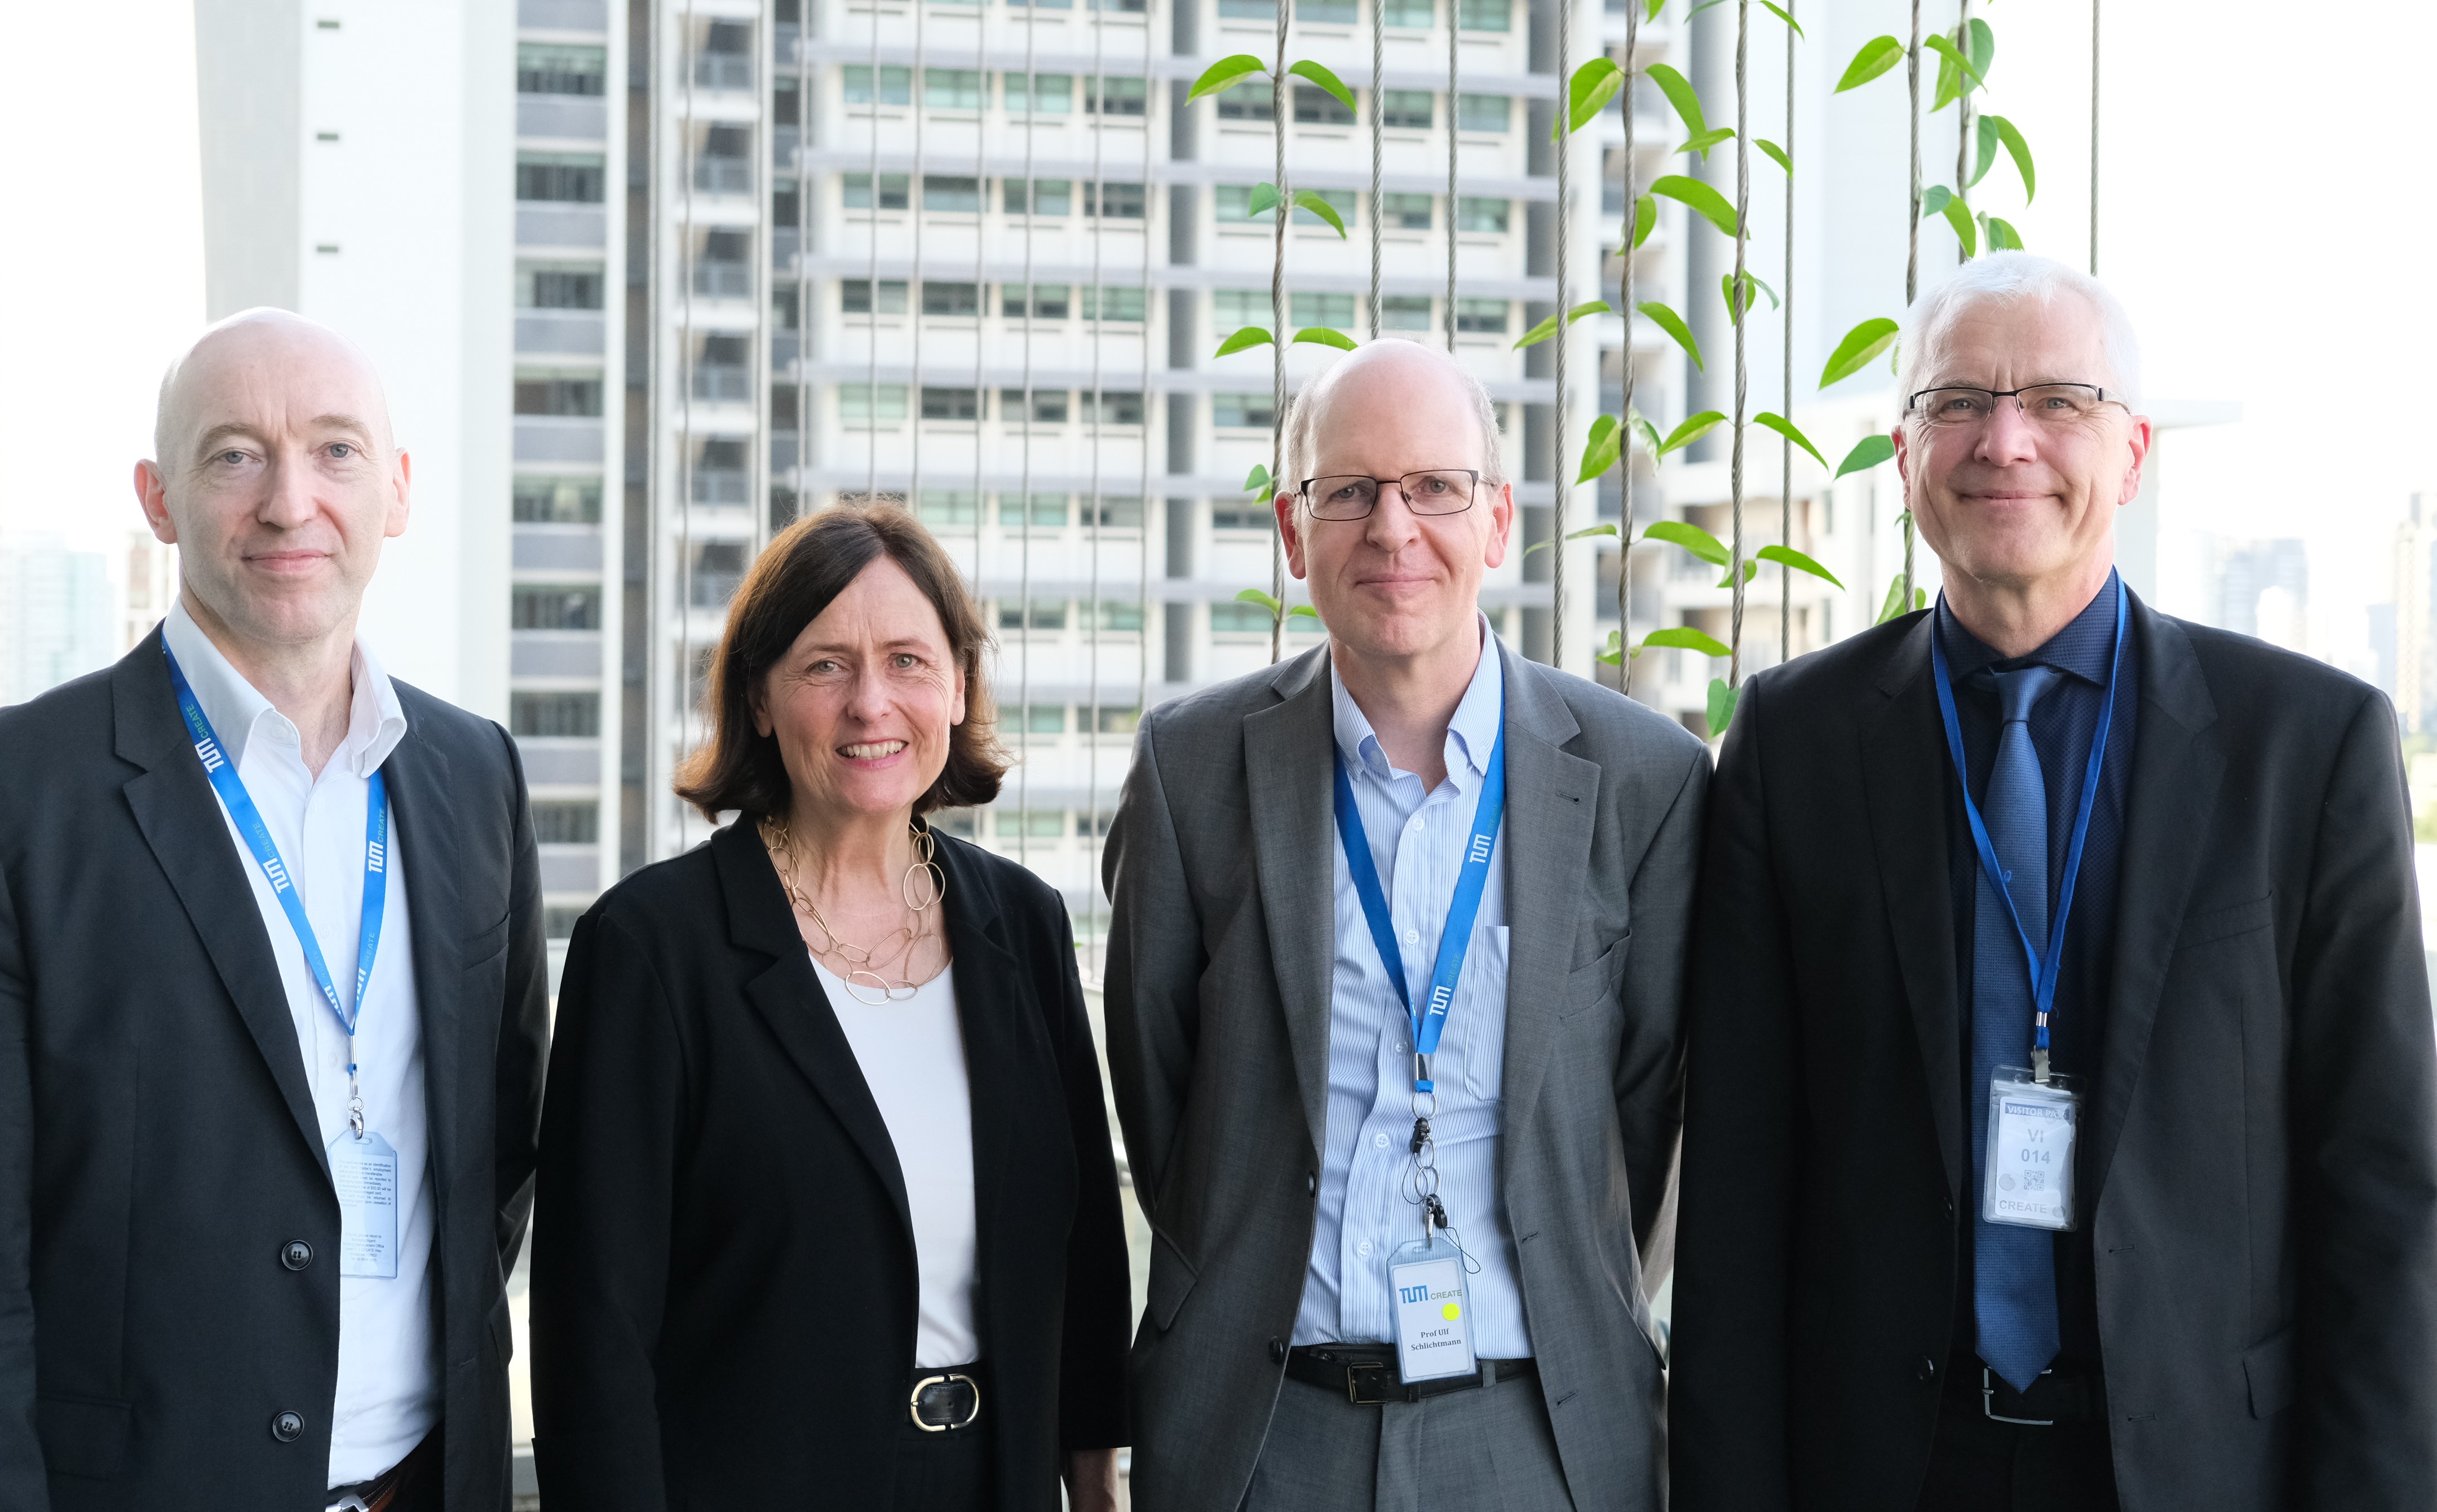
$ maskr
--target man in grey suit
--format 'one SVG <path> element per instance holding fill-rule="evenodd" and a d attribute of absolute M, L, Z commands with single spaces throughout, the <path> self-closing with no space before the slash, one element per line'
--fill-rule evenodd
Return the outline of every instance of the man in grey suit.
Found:
<path fill-rule="evenodd" d="M 1662 1370 L 1643 1293 L 1640 1254 L 1656 1223 L 1677 1125 L 1678 993 L 1709 762 L 1701 744 L 1674 723 L 1594 684 L 1525 661 L 1499 643 L 1476 605 L 1482 572 L 1505 560 L 1514 509 L 1488 396 L 1447 355 L 1388 340 L 1344 358 L 1301 396 L 1289 422 L 1278 523 L 1330 635 L 1326 647 L 1166 705 L 1146 719 L 1108 849 L 1113 911 L 1106 995 L 1113 1077 L 1136 1188 L 1154 1232 L 1147 1311 L 1133 1353 L 1134 1498 L 1148 1512 L 1376 1508 L 1649 1508 L 1663 1504 Z"/>

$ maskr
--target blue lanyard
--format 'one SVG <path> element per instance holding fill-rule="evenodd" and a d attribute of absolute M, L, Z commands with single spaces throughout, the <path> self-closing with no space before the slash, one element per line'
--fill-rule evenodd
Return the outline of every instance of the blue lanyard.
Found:
<path fill-rule="evenodd" d="M 1420 1011 L 1414 1009 L 1390 910 L 1367 839 L 1341 751 L 1333 744 L 1336 820 L 1353 881 L 1376 948 L 1411 1024 L 1416 1065 L 1414 1088 L 1419 1094 L 1435 1092 L 1429 1061 L 1439 1044 L 1467 951 L 1501 822 L 1505 782 L 1502 758 L 1503 701 L 1501 694 L 1499 725 L 1440 942 L 1429 996 Z"/>
<path fill-rule="evenodd" d="M 1931 638 L 1936 687 L 1947 743 L 1962 792 L 1964 808 L 1985 877 L 2004 904 L 2025 950 L 2030 975 L 2035 1012 L 2035 1046 L 2043 1071 L 2050 1045 L 2049 1016 L 2060 975 L 2059 964 L 2112 726 L 2115 691 L 2127 624 L 2127 594 L 2119 576 L 2111 573 L 2116 591 L 2114 641 L 2104 700 L 2092 742 L 2077 816 L 2070 837 L 2058 903 L 2044 954 L 2034 948 L 2024 927 L 1976 802 L 1972 800 L 1948 664 L 1941 639 L 1933 624 Z M 2045 887 L 2045 876 L 2033 885 Z"/>
<path fill-rule="evenodd" d="M 374 967 L 384 910 L 387 813 L 384 780 L 377 768 L 369 779 L 359 962 L 353 1009 L 342 1002 L 296 888 L 266 825 L 167 645 L 165 633 L 164 649 L 180 710 L 208 777 L 290 922 L 318 991 L 349 1037 L 349 1075 L 355 1077 L 353 1045 L 365 991 Z"/>

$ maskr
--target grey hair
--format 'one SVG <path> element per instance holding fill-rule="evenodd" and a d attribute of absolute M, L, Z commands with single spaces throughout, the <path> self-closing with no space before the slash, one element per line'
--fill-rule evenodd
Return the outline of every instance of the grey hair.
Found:
<path fill-rule="evenodd" d="M 1361 344 L 1364 351 L 1394 343 L 1432 357 L 1464 386 L 1481 431 L 1481 483 L 1493 486 L 1507 481 L 1502 468 L 1499 432 L 1494 402 L 1481 380 L 1443 349 L 1403 337 L 1382 336 Z M 1282 493 L 1298 483 L 1316 448 L 1312 432 L 1319 399 L 1338 366 L 1334 366 L 1290 397 L 1283 430 L 1282 480 L 1274 485 Z"/>
<path fill-rule="evenodd" d="M 1928 383 L 1939 336 L 1962 309 L 1977 303 L 2031 300 L 2047 308 L 2061 292 L 2085 300 L 2099 317 L 2102 351 L 2109 372 L 2109 387 L 2137 410 L 2141 397 L 2139 344 L 2130 316 L 2121 302 L 2099 280 L 2056 259 L 2023 251 L 1996 251 L 1968 262 L 1916 300 L 1903 322 L 1898 392 L 1905 400 Z"/>

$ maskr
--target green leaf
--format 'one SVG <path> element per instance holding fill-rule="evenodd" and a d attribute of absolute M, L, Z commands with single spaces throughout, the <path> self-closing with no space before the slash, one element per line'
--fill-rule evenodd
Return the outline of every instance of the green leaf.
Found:
<path fill-rule="evenodd" d="M 1279 195 L 1275 185 L 1264 182 L 1254 185 L 1248 195 L 1247 213 L 1248 220 L 1256 218 L 1265 211 L 1274 208 L 1279 203 Z"/>
<path fill-rule="evenodd" d="M 1605 650 L 1597 654 L 1595 659 L 1602 664 L 1616 665 L 1622 660 L 1624 654 L 1622 644 L 1622 634 L 1617 631 L 1610 631 Z"/>
<path fill-rule="evenodd" d="M 1269 610 L 1273 620 L 1280 618 L 1282 606 L 1279 600 L 1257 589 L 1244 589 L 1236 595 L 1236 602 L 1255 604 Z"/>
<path fill-rule="evenodd" d="M 1762 548 L 1756 554 L 1759 560 L 1776 562 L 1785 567 L 1816 576 L 1842 589 L 1844 586 L 1833 574 L 1810 556 L 1783 545 L 1770 545 Z"/>
<path fill-rule="evenodd" d="M 1885 433 L 1874 433 L 1863 438 L 1848 454 L 1835 470 L 1834 476 L 1837 480 L 1850 473 L 1867 470 L 1892 458 L 1894 451 L 1892 437 Z"/>
<path fill-rule="evenodd" d="M 1698 134 L 1678 145 L 1671 150 L 1676 153 L 1698 152 L 1706 162 L 1709 149 L 1725 141 L 1733 139 L 1736 133 L 1731 128 L 1715 128 Z"/>
<path fill-rule="evenodd" d="M 1692 333 L 1684 320 L 1662 302 L 1642 302 L 1636 307 L 1639 312 L 1649 318 L 1679 344 L 1695 363 L 1696 369 L 1705 372 L 1706 368 L 1700 350 Z"/>
<path fill-rule="evenodd" d="M 1774 290 L 1746 268 L 1744 277 L 1744 288 L 1741 300 L 1737 300 L 1733 287 L 1734 276 L 1731 273 L 1721 275 L 1722 298 L 1729 310 L 1730 324 L 1739 324 L 1742 310 L 1737 308 L 1738 303 L 1746 310 L 1756 304 L 1753 293 L 1755 288 L 1768 298 L 1773 309 L 1780 307 Z"/>
<path fill-rule="evenodd" d="M 1358 343 L 1351 338 L 1332 328 L 1322 326 L 1313 326 L 1298 331 L 1292 339 L 1293 343 L 1320 344 L 1349 351 L 1356 349 Z"/>
<path fill-rule="evenodd" d="M 1703 0 L 1703 3 L 1694 7 L 1685 14 L 1684 20 L 1688 22 L 1702 11 L 1724 3 L 1724 0 Z"/>
<path fill-rule="evenodd" d="M 1882 35 L 1865 44 L 1856 54 L 1832 93 L 1843 93 L 1871 81 L 1895 66 L 1905 55 L 1905 45 L 1893 35 Z"/>
<path fill-rule="evenodd" d="M 1762 7 L 1777 16 L 1794 31 L 1797 37 L 1801 37 L 1807 40 L 1807 35 L 1793 15 L 1769 0 L 1760 0 Z"/>
<path fill-rule="evenodd" d="M 1670 432 L 1659 448 L 1657 454 L 1661 456 L 1689 446 L 1727 418 L 1717 411 L 1705 411 L 1690 416 Z"/>
<path fill-rule="evenodd" d="M 1569 90 L 1569 107 L 1565 116 L 1552 123 L 1552 139 L 1555 140 L 1569 132 L 1581 131 L 1622 88 L 1627 76 L 1614 61 L 1603 56 L 1590 60 L 1575 72 Z"/>
<path fill-rule="evenodd" d="M 1779 165 L 1789 177 L 1793 174 L 1793 166 L 1788 153 L 1777 144 L 1765 138 L 1753 138 L 1753 145 Z"/>
<path fill-rule="evenodd" d="M 1955 195 L 1943 185 L 1930 186 L 1922 191 L 1920 212 L 1923 218 L 1941 213 Z"/>
<path fill-rule="evenodd" d="M 1708 690 L 1707 710 L 1709 735 L 1711 739 L 1721 738 L 1730 724 L 1739 702 L 1740 691 L 1720 678 L 1712 678 Z"/>
<path fill-rule="evenodd" d="M 1827 465 L 1824 457 L 1811 440 L 1794 423 L 1782 416 L 1770 412 L 1762 412 L 1754 416 L 1754 422 L 1778 433 L 1814 457 L 1824 468 Z"/>
<path fill-rule="evenodd" d="M 1697 93 L 1689 80 L 1674 67 L 1664 63 L 1651 63 L 1643 71 L 1658 87 L 1684 122 L 1688 132 L 1696 136 L 1709 130 Z"/>
<path fill-rule="evenodd" d="M 1645 20 L 1655 21 L 1663 7 L 1664 0 L 1649 0 Z"/>
<path fill-rule="evenodd" d="M 1956 235 L 1964 257 L 1968 259 L 1977 255 L 1977 242 L 1976 230 L 1968 204 L 1960 197 L 1948 199 L 1943 207 L 1943 215 Z"/>
<path fill-rule="evenodd" d="M 1234 354 L 1260 344 L 1271 344 L 1274 339 L 1271 332 L 1265 327 L 1250 325 L 1240 328 L 1224 340 L 1213 354 L 1214 358 Z"/>
<path fill-rule="evenodd" d="M 1587 438 L 1577 483 L 1589 483 L 1620 460 L 1626 432 L 1614 416 L 1601 415 L 1592 423 Z"/>
<path fill-rule="evenodd" d="M 1266 495 L 1270 492 L 1271 479 L 1266 465 L 1256 463 L 1250 471 L 1240 492 L 1253 495 Z"/>
<path fill-rule="evenodd" d="M 1818 386 L 1823 389 L 1860 371 L 1894 343 L 1901 327 L 1894 319 L 1876 317 L 1860 323 L 1846 335 L 1834 350 L 1825 367 Z"/>
<path fill-rule="evenodd" d="M 1700 560 L 1723 567 L 1728 563 L 1729 553 L 1726 545 L 1709 532 L 1685 521 L 1662 520 L 1652 523 L 1643 532 L 1643 539 L 1656 539 L 1678 545 Z"/>
<path fill-rule="evenodd" d="M 2036 174 L 2031 152 L 2023 134 L 2007 117 L 1992 114 L 1981 116 L 1983 132 L 1993 126 L 2000 141 L 2013 161 L 2025 185 L 2026 203 L 2036 198 Z"/>
<path fill-rule="evenodd" d="M 1297 605 L 1288 608 L 1287 618 L 1303 617 L 1311 619 L 1316 622 L 1320 622 L 1320 616 L 1313 607 L 1306 605 Z"/>
<path fill-rule="evenodd" d="M 1651 185 L 1650 192 L 1677 200 L 1710 221 L 1723 234 L 1730 237 L 1737 235 L 1737 219 L 1733 207 L 1717 189 L 1701 181 L 1678 175 L 1661 176 Z"/>
<path fill-rule="evenodd" d="M 1347 235 L 1345 226 L 1340 213 L 1317 191 L 1305 189 L 1294 191 L 1293 203 L 1296 208 L 1309 211 L 1336 229 L 1341 239 L 1345 239 Z"/>
<path fill-rule="evenodd" d="M 1746 559 L 1743 564 L 1743 577 L 1747 584 L 1758 571 L 1758 564 L 1756 560 Z M 1731 570 L 1713 586 L 1719 589 L 1731 589 L 1733 585 L 1733 573 Z"/>
<path fill-rule="evenodd" d="M 1631 414 L 1628 427 L 1642 442 L 1645 448 L 1655 458 L 1659 454 L 1662 439 L 1655 425 L 1636 411 Z"/>
<path fill-rule="evenodd" d="M 1589 537 L 1615 535 L 1618 527 L 1611 524 L 1601 524 L 1569 533 L 1564 539 L 1576 540 Z M 1555 543 L 1551 540 L 1541 540 L 1527 548 L 1523 554 L 1527 557 L 1534 552 L 1551 547 Z"/>
<path fill-rule="evenodd" d="M 1188 93 L 1188 102 L 1225 90 L 1249 74 L 1269 72 L 1262 59 L 1250 54 L 1237 54 L 1219 60 L 1202 73 Z"/>
<path fill-rule="evenodd" d="M 1942 35 L 1933 35 L 1923 39 L 1923 45 L 1958 68 L 1972 80 L 1974 87 L 1986 87 L 1987 80 L 1979 64 L 1965 55 L 1953 41 Z"/>
<path fill-rule="evenodd" d="M 1974 17 L 1969 24 L 1968 49 L 1972 64 L 1979 74 L 1985 77 L 1993 62 L 1995 42 L 1992 30 L 1985 19 Z"/>
<path fill-rule="evenodd" d="M 1558 317 L 1552 314 L 1536 325 L 1514 343 L 1513 350 L 1537 344 L 1554 336 L 1558 328 Z M 1565 321 L 1569 325 L 1587 315 L 1611 311 L 1613 308 L 1605 300 L 1595 300 L 1579 305 L 1567 313 Z"/>
<path fill-rule="evenodd" d="M 1729 647 L 1706 632 L 1692 626 L 1672 626 L 1652 631 L 1640 642 L 1643 649 L 1654 647 L 1689 649 L 1711 657 L 1727 657 L 1732 654 Z"/>
<path fill-rule="evenodd" d="M 1999 134 L 1992 117 L 1983 114 L 1975 122 L 1976 145 L 1972 169 L 1966 183 L 1966 187 L 1976 187 L 1986 175 L 1992 165 L 1999 143 Z"/>
<path fill-rule="evenodd" d="M 1656 212 L 1655 199 L 1646 193 L 1637 199 L 1630 237 L 1631 247 L 1638 250 L 1645 241 L 1655 227 Z"/>
<path fill-rule="evenodd" d="M 1315 62 L 1305 60 L 1293 63 L 1288 70 L 1289 75 L 1310 80 L 1340 99 L 1351 113 L 1358 110 L 1355 95 L 1331 70 Z"/>
<path fill-rule="evenodd" d="M 1884 624 L 1899 617 L 1904 612 L 1903 600 L 1903 577 L 1900 571 L 1891 580 L 1882 607 L 1873 624 Z"/>
<path fill-rule="evenodd" d="M 2000 218 L 1983 216 L 1990 250 L 2024 250 L 2025 245 L 2017 230 L 2007 221 Z"/>

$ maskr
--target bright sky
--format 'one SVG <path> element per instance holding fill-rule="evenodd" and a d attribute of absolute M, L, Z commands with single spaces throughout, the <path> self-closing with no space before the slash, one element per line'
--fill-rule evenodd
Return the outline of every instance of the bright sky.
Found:
<path fill-rule="evenodd" d="M 2311 543 L 2314 640 L 2341 659 L 2357 654 L 2360 604 L 2389 598 L 2383 551 L 2411 489 L 2437 484 L 2426 417 L 2436 393 L 2437 294 L 2415 272 L 2436 216 L 2419 161 L 2424 61 L 2437 49 L 2437 9 L 2384 0 L 2349 7 L 2339 28 L 2255 0 L 2106 0 L 2100 272 L 2125 298 L 2141 328 L 2151 396 L 2239 402 L 2243 423 L 2169 439 L 2164 577 L 2170 609 L 2176 582 L 2196 580 L 2196 535 L 2302 536 Z M 156 377 L 202 318 L 191 0 L 127 0 L 113 13 L 114 86 L 98 109 L 88 78 L 57 62 L 90 51 L 90 26 L 78 7 L 11 7 L 0 53 L 0 200 L 19 209 L 18 229 L 0 247 L 0 525 L 58 530 L 100 548 L 136 523 L 128 474 L 146 450 Z M 2088 237 L 2088 39 L 2086 0 L 1976 4 L 2000 37 L 1990 104 L 2021 124 L 2036 150 L 2043 192 L 2016 220 L 2030 247 L 2079 261 Z M 2003 205 L 2011 189 L 1994 186 L 1983 202 Z"/>

